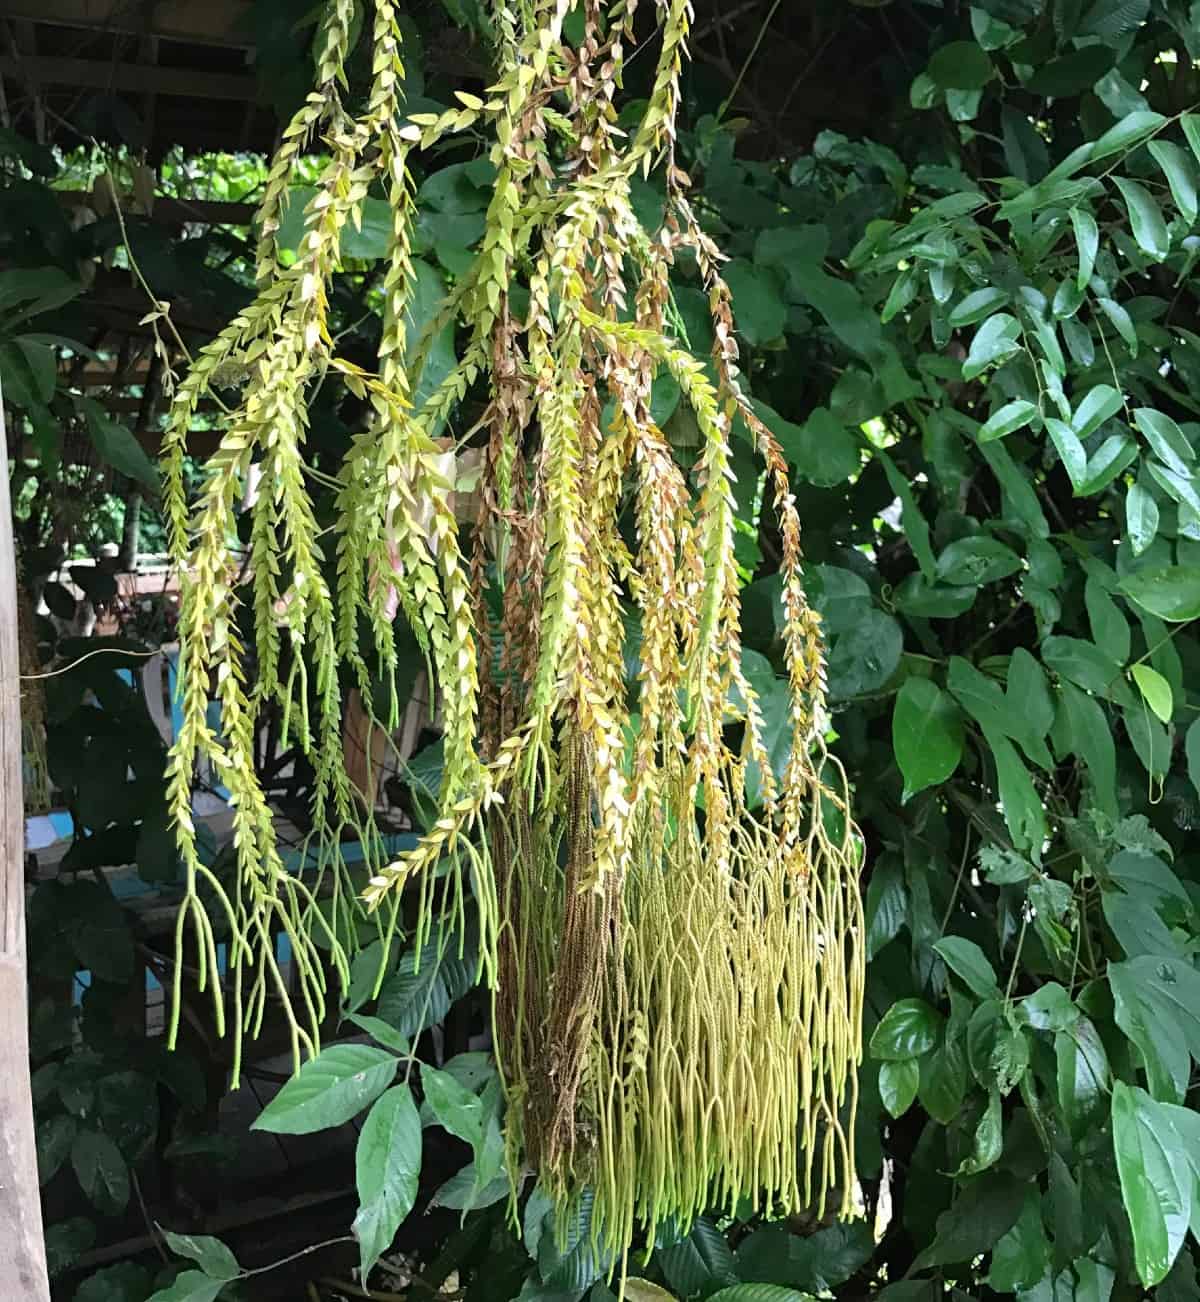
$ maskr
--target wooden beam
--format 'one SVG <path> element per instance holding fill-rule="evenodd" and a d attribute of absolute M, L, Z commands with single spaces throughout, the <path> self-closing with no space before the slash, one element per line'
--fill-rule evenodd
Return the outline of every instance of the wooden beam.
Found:
<path fill-rule="evenodd" d="M 249 48 L 254 46 L 244 22 L 252 7 L 252 0 L 160 0 L 154 5 L 132 4 L 127 0 L 7 0 L 6 9 L 10 16 L 45 23 L 137 35 L 149 35 L 179 41 Z"/>
<path fill-rule="evenodd" d="M 211 72 L 194 69 L 143 65 L 101 60 L 35 55 L 22 56 L 0 55 L 0 75 L 23 77 L 42 86 L 62 85 L 107 90 L 214 100 L 253 101 L 257 99 L 257 79 L 250 75 Z"/>
<path fill-rule="evenodd" d="M 48 1302 L 50 1297 L 44 1246 L 31 1097 L 27 1018 L 28 998 L 25 948 L 24 813 L 22 791 L 22 746 L 14 536 L 12 524 L 3 406 L 0 402 L 0 1298 Z"/>
<path fill-rule="evenodd" d="M 156 195 L 150 219 L 161 224 L 180 226 L 185 224 L 249 226 L 257 209 L 255 204 L 232 201 L 177 199 Z M 60 202 L 69 207 L 90 207 L 94 199 L 90 191 L 62 190 L 54 191 Z"/>

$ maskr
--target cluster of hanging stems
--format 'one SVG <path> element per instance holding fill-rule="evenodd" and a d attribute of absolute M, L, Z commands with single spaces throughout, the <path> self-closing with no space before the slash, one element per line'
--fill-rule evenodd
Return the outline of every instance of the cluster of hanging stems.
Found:
<path fill-rule="evenodd" d="M 168 515 L 183 579 L 181 631 L 185 716 L 170 760 L 169 798 L 188 880 L 176 939 L 193 944 L 221 1026 L 253 1037 L 271 997 L 290 1022 L 296 1056 L 314 1053 L 326 1003 L 325 952 L 343 984 L 350 964 L 343 939 L 364 911 L 390 941 L 406 884 L 420 897 L 412 945 L 461 943 L 468 907 L 478 922 L 481 976 L 491 987 L 511 1171 L 531 1169 L 563 1209 L 589 1191 L 592 1236 L 623 1250 L 637 1233 L 742 1201 L 783 1212 L 834 1201 L 846 1213 L 853 1184 L 852 1122 L 864 971 L 857 840 L 841 770 L 822 748 L 824 681 L 819 623 L 802 590 L 799 522 L 780 448 L 746 401 L 720 255 L 695 218 L 675 155 L 675 120 L 690 12 L 688 0 L 658 0 L 655 84 L 636 130 L 619 128 L 616 103 L 637 0 L 497 0 L 493 17 L 501 75 L 483 99 L 460 92 L 460 108 L 405 116 L 400 42 L 393 0 L 374 0 L 371 92 L 354 113 L 343 72 L 355 19 L 355 0 L 331 0 L 322 28 L 317 86 L 283 133 L 260 214 L 256 297 L 198 357 L 174 395 L 166 455 Z M 389 864 L 344 766 L 342 691 L 396 673 L 395 619 L 402 613 L 419 639 L 438 690 L 446 757 L 436 822 L 415 848 Z M 739 416 L 759 449 L 781 533 L 784 636 L 793 743 L 783 771 L 773 772 L 755 694 L 742 671 L 729 438 Z M 496 180 L 478 253 L 420 339 L 406 337 L 413 199 L 409 154 L 465 128 L 490 131 Z M 382 187 L 392 212 L 377 369 L 371 374 L 338 357 L 328 301 L 342 234 L 372 187 Z M 315 881 L 285 869 L 254 763 L 255 720 L 271 702 L 314 769 Z M 318 527 L 305 456 L 306 396 L 332 373 L 371 409 L 338 477 L 334 527 Z M 470 393 L 487 393 L 479 519 L 460 531 L 436 433 Z M 229 889 L 198 852 L 191 812 L 191 774 L 204 757 L 232 796 L 237 872 Z M 202 397 L 241 386 L 194 504 L 184 496 L 184 437 Z M 707 366 L 689 353 L 668 280 L 681 251 L 694 262 L 707 292 L 716 341 Z M 319 138 L 328 154 L 294 262 L 282 266 L 275 242 L 294 165 Z M 660 373 L 674 377 L 702 435 L 690 479 L 650 414 L 651 385 Z M 239 567 L 231 545 L 245 482 L 256 464 L 261 486 L 250 508 L 246 621 L 253 624 L 252 657 L 239 634 Z M 462 359 L 421 403 L 413 402 L 431 340 L 454 321 Z M 661 230 L 644 231 L 630 206 L 630 181 L 660 167 L 668 206 Z M 373 869 L 358 896 L 337 847 L 347 825 L 359 832 Z M 291 993 L 275 960 L 274 933 L 291 942 L 299 990 Z M 630 614 L 641 624 L 634 690 L 624 668 Z M 219 981 L 213 913 L 228 929 L 228 976 Z M 499 595 L 498 655 L 485 603 L 489 584 Z M 563 21 L 575 9 L 583 19 L 579 44 L 564 40 Z M 527 289 L 528 309 L 513 309 L 515 285 Z M 762 797 L 748 806 L 747 774 Z"/>

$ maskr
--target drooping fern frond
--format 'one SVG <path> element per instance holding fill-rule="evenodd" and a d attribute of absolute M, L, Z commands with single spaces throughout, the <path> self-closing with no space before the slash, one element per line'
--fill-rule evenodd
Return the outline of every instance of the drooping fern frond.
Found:
<path fill-rule="evenodd" d="M 781 450 L 746 398 L 721 257 L 693 214 L 673 144 L 690 9 L 686 0 L 660 2 L 653 92 L 632 135 L 618 126 L 618 104 L 635 0 L 547 0 L 496 9 L 500 77 L 483 100 L 462 93 L 460 109 L 403 119 L 399 38 L 392 0 L 374 0 L 372 92 L 356 118 L 340 94 L 354 4 L 330 0 L 316 88 L 285 132 L 263 203 L 256 298 L 202 354 L 176 393 L 167 456 L 171 526 L 181 568 L 184 720 L 172 757 L 170 798 L 189 879 L 179 936 L 190 926 L 220 1013 L 228 994 L 217 981 L 212 900 L 226 915 L 236 1036 L 256 1028 L 269 992 L 285 1007 L 298 1054 L 315 1046 L 327 994 L 313 948 L 319 933 L 343 978 L 348 962 L 309 885 L 284 869 L 253 759 L 254 723 L 271 702 L 314 769 L 313 821 L 337 892 L 346 888 L 337 848 L 341 826 L 363 822 L 341 755 L 342 670 L 365 689 L 377 664 L 385 681 L 398 665 L 392 622 L 402 612 L 429 659 L 444 721 L 446 762 L 437 819 L 418 846 L 393 863 L 375 862 L 363 900 L 389 934 L 406 885 L 418 892 L 416 946 L 475 901 L 483 976 L 492 986 L 512 1167 L 528 1161 L 563 1208 L 590 1189 L 593 1234 L 621 1250 L 642 1230 L 744 1199 L 786 1211 L 833 1195 L 846 1213 L 853 1184 L 852 1123 L 864 963 L 856 833 L 840 768 L 824 751 L 824 676 L 819 620 L 804 598 L 798 516 Z M 455 369 L 417 403 L 426 341 L 406 337 L 413 203 L 408 156 L 466 127 L 491 133 L 496 180 L 478 253 L 434 324 L 456 321 L 466 345 Z M 792 748 L 785 769 L 772 772 L 758 703 L 742 666 L 730 437 L 740 418 L 763 457 L 780 528 Z M 377 369 L 371 374 L 340 358 L 327 319 L 342 234 L 376 184 L 393 211 Z M 306 398 L 322 378 L 339 378 L 372 412 L 344 458 L 332 531 L 319 529 L 305 462 Z M 228 894 L 197 852 L 190 811 L 190 774 L 207 756 L 234 797 L 236 889 Z M 469 393 L 485 397 L 479 517 L 460 528 L 435 433 Z M 183 439 L 196 404 L 231 369 L 245 380 L 191 510 L 182 481 Z M 293 165 L 319 134 L 329 153 L 293 264 L 280 265 L 273 241 Z M 669 272 L 683 252 L 700 268 L 717 340 L 706 365 L 673 332 Z M 703 440 L 694 473 L 686 474 L 651 414 L 651 386 L 660 373 L 677 381 Z M 239 640 L 237 564 L 230 548 L 242 483 L 257 463 L 264 485 L 252 508 L 247 558 L 254 658 Z M 663 165 L 669 206 L 662 230 L 642 230 L 629 199 L 632 181 Z M 284 988 L 270 943 L 281 928 L 293 942 L 299 995 Z M 630 692 L 624 659 L 631 617 L 639 624 L 639 666 Z M 485 588 L 498 595 L 500 650 L 493 663 Z M 567 43 L 562 23 L 580 11 L 583 39 Z M 220 736 L 207 720 L 210 688 L 222 706 Z"/>

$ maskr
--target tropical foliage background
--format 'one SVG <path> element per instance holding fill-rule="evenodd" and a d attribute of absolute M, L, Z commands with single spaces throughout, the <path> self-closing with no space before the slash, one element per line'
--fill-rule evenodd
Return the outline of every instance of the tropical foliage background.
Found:
<path fill-rule="evenodd" d="M 748 385 L 793 467 L 811 592 L 827 631 L 832 747 L 848 771 L 867 848 L 868 1010 L 857 1127 L 860 1220 L 772 1219 L 770 1207 L 661 1234 L 630 1267 L 636 1297 L 783 1302 L 794 1292 L 906 1302 L 1010 1294 L 1040 1302 L 1199 1298 L 1192 1233 L 1200 1230 L 1200 855 L 1189 837 L 1200 820 L 1200 277 L 1200 5 L 1180 0 L 891 0 L 794 7 L 756 1 L 698 7 L 680 147 L 702 219 L 726 252 Z M 83 829 L 59 874 L 30 903 L 34 1077 L 43 1179 L 76 1181 L 92 1208 L 48 1226 L 52 1266 L 78 1302 L 272 1297 L 272 1274 L 250 1275 L 212 1238 L 170 1238 L 186 1270 L 143 1257 L 81 1277 L 72 1267 L 128 1206 L 150 1153 L 183 1162 L 236 1160 L 205 1127 L 206 1073 L 128 1030 L 121 1013 L 141 976 L 146 939 L 105 885 L 104 866 L 136 861 L 144 878 L 170 886 L 177 870 L 163 812 L 161 743 L 109 658 L 46 682 L 50 778 Z M 422 964 L 400 951 L 376 1002 L 363 979 L 345 1010 L 374 1042 L 330 1046 L 266 1107 L 259 1128 L 300 1135 L 365 1115 L 357 1150 L 357 1239 L 367 1265 L 399 1238 L 412 1260 L 405 1290 L 478 1300 L 607 1298 L 610 1261 L 581 1223 L 557 1227 L 537 1189 L 523 1189 L 514 1226 L 500 1169 L 501 1096 L 486 1052 L 441 1058 L 431 1027 L 487 1016 L 468 963 Z M 52 192 L 111 176 L 128 202 L 142 169 L 135 121 L 123 142 L 50 150 L 9 128 L 0 133 L 6 196 L 0 208 L 0 352 L 25 582 L 119 537 L 136 495 L 143 549 L 156 548 L 155 467 L 129 431 L 76 382 L 89 348 L 75 311 L 96 274 L 131 269 L 154 295 L 232 312 L 252 286 L 252 230 L 223 227 L 166 236 L 133 210 L 73 224 Z M 482 230 L 492 171 L 468 136 L 421 159 L 417 316 L 430 320 Z M 777 552 L 748 438 L 738 480 L 746 666 L 780 756 L 786 755 Z M 412 111 L 434 111 L 488 83 L 489 17 L 483 0 L 442 0 L 406 17 Z M 335 307 L 346 355 L 373 355 L 388 208 L 372 198 L 361 230 L 348 237 Z M 284 109 L 307 91 L 311 67 L 293 56 L 312 36 L 308 5 L 259 0 L 264 86 Z M 253 199 L 267 172 L 262 157 L 173 155 L 153 175 L 158 194 Z M 354 396 L 327 384 L 312 400 L 310 443 L 336 466 L 357 419 Z M 694 268 L 680 264 L 672 290 L 693 351 L 706 358 L 712 341 Z M 694 458 L 698 435 L 670 381 L 659 382 L 656 414 L 682 465 Z M 438 764 L 436 743 L 410 766 L 411 803 L 418 817 Z M 38 992 L 83 965 L 94 977 L 81 1002 Z M 663 211 L 654 173 L 639 187 L 639 217 L 652 229 Z M 70 659 L 77 646 L 40 619 L 41 657 Z M 432 341 L 430 382 L 454 362 L 451 329 Z M 70 616 L 75 599 L 55 584 L 37 586 L 52 614 Z M 475 417 L 468 399 L 450 424 L 461 437 Z M 80 569 L 103 602 L 107 579 Z M 652 66 L 634 56 L 628 85 Z"/>

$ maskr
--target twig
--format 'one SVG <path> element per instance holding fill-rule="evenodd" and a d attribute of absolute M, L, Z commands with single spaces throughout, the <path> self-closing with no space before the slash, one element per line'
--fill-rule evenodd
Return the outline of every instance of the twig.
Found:
<path fill-rule="evenodd" d="M 720 107 L 716 116 L 716 122 L 720 122 L 731 105 L 766 35 L 768 29 L 775 15 L 781 6 L 783 0 L 775 0 L 763 23 L 760 28 L 754 43 L 741 68 L 727 97 Z"/>

